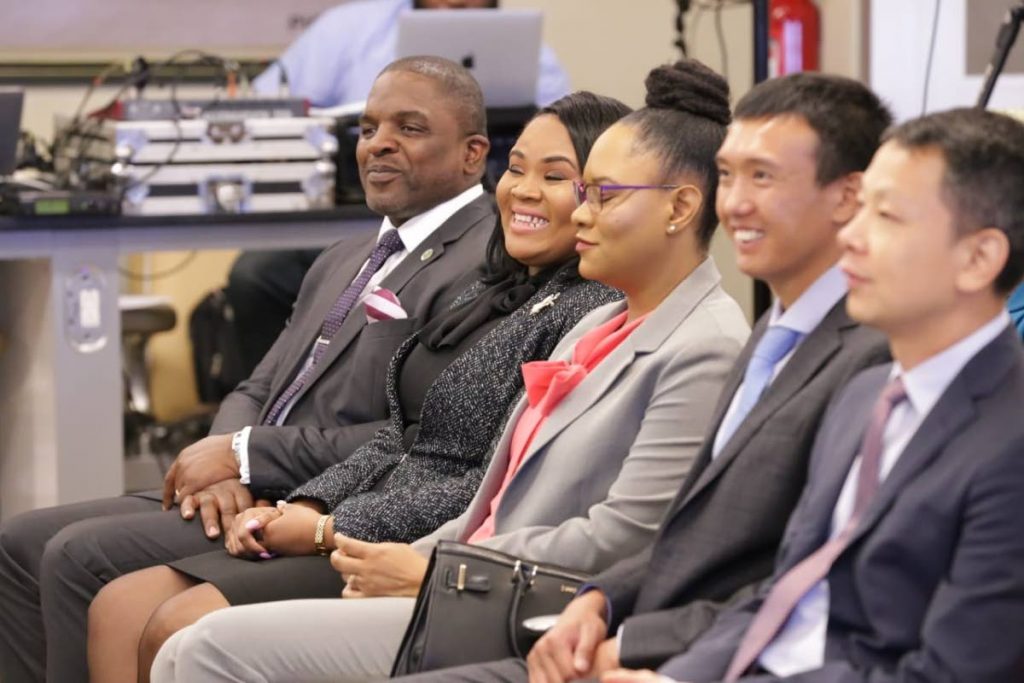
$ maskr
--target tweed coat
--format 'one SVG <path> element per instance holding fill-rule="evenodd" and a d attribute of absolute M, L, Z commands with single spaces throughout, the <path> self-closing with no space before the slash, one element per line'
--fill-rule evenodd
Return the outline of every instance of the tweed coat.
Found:
<path fill-rule="evenodd" d="M 389 423 L 345 460 L 293 491 L 289 499 L 307 498 L 319 501 L 334 515 L 335 531 L 367 541 L 409 542 L 426 535 L 464 511 L 482 481 L 494 443 L 523 388 L 521 363 L 548 357 L 565 334 L 589 311 L 622 296 L 616 291 L 598 283 L 581 280 L 574 264 L 563 267 L 521 307 L 508 316 L 440 373 L 425 395 L 417 437 L 408 451 L 403 444 L 406 422 L 398 398 L 398 378 L 400 369 L 417 340 L 415 336 L 406 341 L 395 354 L 388 372 Z"/>

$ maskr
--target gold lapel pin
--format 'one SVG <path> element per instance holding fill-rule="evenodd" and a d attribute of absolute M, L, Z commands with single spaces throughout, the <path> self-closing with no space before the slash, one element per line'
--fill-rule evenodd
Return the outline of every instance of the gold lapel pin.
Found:
<path fill-rule="evenodd" d="M 434 252 L 432 248 L 425 249 L 425 251 L 421 253 L 420 259 L 423 263 L 428 260 L 433 256 Z"/>

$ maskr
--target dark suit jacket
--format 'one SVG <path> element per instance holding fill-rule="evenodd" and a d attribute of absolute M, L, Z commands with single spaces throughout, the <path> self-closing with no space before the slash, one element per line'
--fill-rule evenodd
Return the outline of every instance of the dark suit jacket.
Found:
<path fill-rule="evenodd" d="M 482 263 L 495 218 L 491 196 L 484 195 L 456 212 L 380 283 L 397 294 L 409 319 L 381 321 L 368 326 L 362 310 L 354 310 L 336 334 L 312 381 L 300 392 L 285 424 L 279 427 L 254 426 L 248 445 L 252 490 L 279 495 L 312 478 L 368 440 L 384 424 L 388 414 L 385 381 L 388 364 L 395 350 L 410 334 L 446 308 L 454 297 L 473 280 L 471 274 Z M 250 425 L 259 425 L 278 395 L 286 388 L 304 362 L 330 307 L 355 278 L 376 242 L 376 232 L 343 240 L 324 251 L 307 274 L 298 297 L 292 319 L 250 378 L 240 384 L 222 403 L 212 427 L 212 434 L 229 433 Z"/>
<path fill-rule="evenodd" d="M 851 544 L 834 564 L 829 575 L 830 610 L 824 668 L 785 678 L 794 682 L 835 683 L 912 681 L 974 683 L 1013 683 L 1024 680 L 1024 419 L 1024 355 L 1015 332 L 1009 327 L 966 365 L 929 413 L 882 484 Z M 813 451 L 808 486 L 788 526 L 776 569 L 778 577 L 826 542 L 834 507 L 860 444 L 872 408 L 888 376 L 888 365 L 866 371 L 849 384 L 829 409 Z M 725 614 L 689 652 L 665 665 L 665 674 L 696 683 L 720 680 L 768 586 L 757 596 Z M 779 680 L 767 674 L 743 678 L 752 683 Z"/>
<path fill-rule="evenodd" d="M 716 614 L 738 590 L 769 577 L 786 522 L 803 489 L 810 446 L 832 393 L 859 369 L 888 360 L 888 348 L 882 335 L 856 324 L 846 315 L 845 300 L 838 303 L 801 344 L 715 460 L 710 459 L 714 437 L 743 376 L 751 354 L 767 326 L 768 314 L 762 317 L 727 380 L 703 446 L 695 464 L 666 517 L 653 545 L 597 576 L 593 581 L 609 598 L 612 610 L 611 635 L 625 622 L 619 659 L 629 667 L 655 667 L 684 649 L 711 624 Z"/>

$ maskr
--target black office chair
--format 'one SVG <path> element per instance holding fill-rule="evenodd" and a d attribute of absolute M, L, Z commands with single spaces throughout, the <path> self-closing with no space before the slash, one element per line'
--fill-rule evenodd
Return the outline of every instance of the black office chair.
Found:
<path fill-rule="evenodd" d="M 119 298 L 119 306 L 122 332 L 121 336 L 125 397 L 124 424 L 125 456 L 154 455 L 152 444 L 158 426 L 153 412 L 147 357 L 148 342 L 153 335 L 173 329 L 177 319 L 176 312 L 167 299 L 160 297 L 126 295 Z"/>

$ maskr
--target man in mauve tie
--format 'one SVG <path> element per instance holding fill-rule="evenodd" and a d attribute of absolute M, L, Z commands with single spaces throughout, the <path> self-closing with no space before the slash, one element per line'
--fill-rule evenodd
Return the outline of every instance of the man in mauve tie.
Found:
<path fill-rule="evenodd" d="M 972 108 L 924 116 L 891 130 L 864 176 L 860 213 L 839 235 L 843 251 L 840 266 L 849 284 L 847 306 L 852 317 L 885 333 L 895 362 L 858 374 L 830 405 L 812 452 L 808 485 L 788 525 L 773 577 L 757 594 L 727 612 L 687 651 L 653 672 L 617 672 L 602 679 L 608 683 L 650 680 L 830 683 L 889 682 L 1009 683 L 1024 680 L 1024 425 L 1018 414 L 1024 402 L 1024 353 L 1005 309 L 1006 297 L 1021 280 L 1024 263 L 1024 125 L 1008 117 Z"/>
<path fill-rule="evenodd" d="M 666 515 L 653 545 L 594 577 L 528 655 L 529 679 L 546 683 L 593 677 L 619 666 L 654 668 L 684 649 L 711 624 L 715 614 L 738 591 L 769 576 L 789 514 L 801 494 L 813 435 L 832 393 L 859 370 L 889 360 L 885 337 L 852 321 L 845 312 L 846 283 L 835 264 L 840 255 L 836 234 L 855 215 L 861 176 L 891 119 L 887 110 L 867 88 L 852 79 L 816 74 L 799 74 L 761 83 L 740 100 L 718 157 L 719 177 L 716 206 L 721 225 L 733 241 L 740 270 L 767 283 L 775 296 L 774 306 L 758 321 L 719 398 L 704 443 L 687 478 Z M 436 672 L 432 678 L 448 681 L 526 680 L 526 663 L 511 659 Z"/>
<path fill-rule="evenodd" d="M 489 146 L 482 95 L 477 83 L 465 68 L 441 58 L 425 57 L 394 61 L 377 77 L 361 120 L 356 155 L 368 207 L 383 216 L 379 231 L 346 236 L 323 252 L 304 279 L 290 322 L 254 372 L 221 403 L 209 436 L 182 451 L 168 473 L 162 497 L 159 491 L 27 512 L 0 525 L 0 680 L 73 682 L 87 677 L 85 657 L 86 617 L 90 600 L 106 583 L 127 572 L 218 549 L 235 513 L 252 506 L 254 498 L 274 499 L 345 458 L 383 425 L 388 415 L 383 377 L 394 350 L 414 331 L 447 308 L 483 260 L 495 219 L 493 204 L 480 185 Z M 403 312 L 369 323 L 363 301 L 383 289 L 398 302 Z"/>

